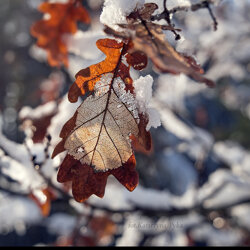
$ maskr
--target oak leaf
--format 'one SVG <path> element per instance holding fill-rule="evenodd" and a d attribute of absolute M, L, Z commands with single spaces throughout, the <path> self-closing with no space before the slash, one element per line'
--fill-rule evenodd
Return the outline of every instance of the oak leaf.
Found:
<path fill-rule="evenodd" d="M 67 150 L 67 155 L 60 167 L 58 174 L 58 181 L 63 182 L 72 181 L 72 191 L 75 199 L 81 202 L 85 200 L 92 194 L 102 197 L 104 194 L 107 177 L 111 174 L 115 176 L 128 190 L 132 191 L 138 183 L 138 176 L 135 170 L 135 159 L 131 143 L 131 140 L 137 140 L 145 149 L 150 150 L 151 146 L 151 140 L 150 133 L 146 131 L 147 117 L 139 113 L 136 104 L 132 86 L 132 79 L 129 74 L 129 65 L 125 65 L 123 61 L 128 54 L 129 43 L 118 42 L 110 39 L 102 39 L 97 41 L 97 47 L 106 54 L 105 60 L 80 71 L 76 76 L 76 80 L 69 92 L 69 101 L 75 102 L 81 94 L 86 98 L 78 108 L 74 115 L 64 126 L 60 134 L 62 140 L 55 148 L 52 157 L 66 150 Z M 146 65 L 144 56 L 142 56 L 142 62 L 137 61 L 136 66 L 139 62 L 141 68 Z M 132 54 L 129 59 L 134 58 Z"/>
<path fill-rule="evenodd" d="M 89 222 L 88 227 L 91 229 L 93 237 L 96 241 L 97 243 L 101 241 L 102 241 L 103 238 L 108 238 L 115 234 L 117 230 L 117 228 L 114 222 L 107 216 L 95 216 L 97 217 L 93 217 Z"/>
<path fill-rule="evenodd" d="M 49 216 L 49 215 L 51 208 L 51 201 L 55 199 L 56 197 L 55 193 L 54 192 L 51 188 L 47 188 L 40 190 L 36 190 L 36 192 L 32 192 L 30 195 L 30 197 L 36 204 L 40 209 L 41 214 L 45 217 Z M 37 193 L 38 192 L 41 194 L 37 195 Z M 41 197 L 42 195 L 42 199 Z"/>
<path fill-rule="evenodd" d="M 126 43 L 115 41 L 117 40 L 112 39 L 101 39 L 96 42 L 96 46 L 106 55 L 106 59 L 101 62 L 81 70 L 75 75 L 76 79 L 74 83 L 71 87 L 69 91 L 68 97 L 70 102 L 76 102 L 79 96 L 83 96 L 89 92 L 93 91 L 95 85 L 101 78 L 103 76 L 109 73 L 112 74 L 116 74 L 116 77 L 120 77 L 124 82 L 127 90 L 133 91 L 132 83 L 132 79 L 129 73 L 130 67 L 131 66 L 137 70 L 141 70 L 147 66 L 147 58 L 143 52 L 130 53 L 127 51 L 131 49 L 131 44 L 128 40 Z M 128 65 L 127 65 L 122 61 L 123 55 Z"/>
<path fill-rule="evenodd" d="M 106 27 L 105 32 L 107 33 L 123 39 L 131 39 L 133 44 L 132 49 L 129 53 L 134 53 L 139 51 L 145 53 L 152 61 L 155 67 L 159 72 L 164 73 L 168 73 L 177 74 L 184 73 L 195 81 L 202 82 L 211 87 L 215 85 L 213 81 L 204 77 L 202 74 L 204 73 L 203 69 L 199 66 L 191 56 L 184 55 L 176 51 L 165 38 L 164 30 L 178 30 L 173 27 L 168 25 L 160 25 L 152 22 L 151 17 L 153 13 L 158 7 L 155 3 L 151 3 L 149 4 L 145 4 L 144 7 L 131 13 L 127 18 L 128 24 L 120 24 L 118 25 L 126 30 L 123 32 L 119 32 L 115 31 L 108 27 Z"/>
<path fill-rule="evenodd" d="M 56 102 L 48 102 L 48 103 L 41 105 L 34 109 L 27 107 L 21 110 L 19 117 L 22 123 L 21 128 L 33 141 L 33 143 L 39 143 L 43 142 L 47 134 L 47 130 L 49 126 L 51 123 L 51 119 L 56 115 L 58 111 L 57 107 Z"/>
<path fill-rule="evenodd" d="M 37 46 L 46 50 L 48 54 L 48 61 L 50 65 L 58 67 L 62 65 L 68 66 L 68 52 L 67 47 L 63 39 L 63 35 L 68 34 L 72 34 L 76 33 L 77 29 L 77 20 L 87 24 L 90 22 L 90 18 L 85 8 L 81 5 L 81 1 L 77 0 L 69 0 L 68 3 L 52 3 L 46 2 L 42 3 L 39 7 L 39 11 L 47 15 L 43 19 L 36 22 L 31 28 L 31 33 L 37 40 Z"/>

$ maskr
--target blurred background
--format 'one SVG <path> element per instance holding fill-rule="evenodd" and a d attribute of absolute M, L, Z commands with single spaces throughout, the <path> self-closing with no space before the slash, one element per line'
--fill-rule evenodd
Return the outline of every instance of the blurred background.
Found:
<path fill-rule="evenodd" d="M 140 75 L 152 74 L 154 80 L 152 106 L 160 113 L 162 126 L 151 130 L 154 148 L 151 155 L 136 153 L 137 167 L 140 178 L 140 185 L 131 194 L 113 178 L 109 178 L 104 199 L 91 197 L 86 204 L 79 204 L 70 197 L 70 187 L 62 186 L 56 182 L 56 173 L 63 156 L 52 161 L 49 156 L 58 140 L 59 132 L 62 126 L 72 115 L 78 104 L 74 105 L 67 102 L 66 94 L 74 79 L 74 75 L 82 68 L 102 60 L 103 56 L 94 46 L 96 40 L 104 36 L 99 19 L 102 8 L 103 1 L 82 1 L 92 19 L 91 26 L 82 25 L 76 36 L 67 40 L 70 52 L 68 69 L 58 69 L 50 67 L 46 61 L 44 52 L 35 46 L 36 41 L 30 34 L 30 26 L 43 16 L 36 10 L 42 0 L 0 0 L 0 29 L 1 33 L 0 48 L 0 181 L 0 246 L 61 245 L 87 246 L 92 245 L 129 246 L 175 245 L 173 246 L 242 245 L 246 246 L 250 244 L 250 116 L 250 1 L 221 0 L 211 7 L 218 22 L 218 29 L 213 31 L 213 23 L 207 9 L 176 13 L 172 19 L 176 26 L 182 29 L 180 41 L 176 42 L 172 33 L 166 33 L 168 38 L 178 51 L 194 56 L 202 66 L 207 76 L 215 81 L 217 85 L 214 90 L 193 81 L 184 75 L 176 76 L 153 72 L 151 63 Z M 174 7 L 175 1 L 167 1 L 169 8 Z M 134 78 L 139 76 L 138 72 L 131 72 Z M 154 1 L 160 6 L 163 1 Z"/>

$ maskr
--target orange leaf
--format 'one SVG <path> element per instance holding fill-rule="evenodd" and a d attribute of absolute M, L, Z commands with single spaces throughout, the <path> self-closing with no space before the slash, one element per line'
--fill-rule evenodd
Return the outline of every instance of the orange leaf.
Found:
<path fill-rule="evenodd" d="M 89 228 L 91 229 L 94 236 L 97 241 L 101 241 L 102 239 L 103 238 L 111 236 L 115 234 L 116 230 L 117 229 L 115 224 L 109 217 L 105 216 L 96 216 L 98 217 L 93 217 L 90 221 L 88 225 Z"/>
<path fill-rule="evenodd" d="M 115 40 L 107 39 L 101 39 L 96 42 L 97 47 L 106 55 L 105 60 L 97 64 L 91 66 L 85 69 L 79 71 L 76 75 L 76 80 L 70 89 L 68 97 L 71 102 L 76 102 L 79 96 L 84 95 L 89 91 L 93 91 L 95 85 L 100 79 L 102 75 L 109 73 L 113 73 L 120 59 L 121 54 L 121 50 L 123 47 L 123 43 L 119 43 Z"/>
<path fill-rule="evenodd" d="M 69 2 L 64 4 L 60 3 L 52 3 L 46 2 L 41 4 L 39 8 L 40 12 L 47 14 L 49 17 L 41 20 L 35 23 L 31 28 L 31 33 L 37 40 L 37 46 L 46 50 L 48 54 L 48 61 L 50 65 L 58 67 L 64 64 L 67 68 L 68 64 L 68 52 L 67 47 L 63 39 L 63 34 L 74 34 L 77 30 L 77 20 L 86 23 L 90 23 L 90 18 L 87 12 L 79 0 L 69 0 Z"/>
<path fill-rule="evenodd" d="M 49 215 L 51 207 L 51 199 L 52 201 L 55 197 L 55 195 L 51 189 L 47 188 L 46 189 L 38 190 L 37 191 L 30 194 L 30 198 L 37 204 L 40 209 L 41 213 L 44 217 L 47 217 Z"/>

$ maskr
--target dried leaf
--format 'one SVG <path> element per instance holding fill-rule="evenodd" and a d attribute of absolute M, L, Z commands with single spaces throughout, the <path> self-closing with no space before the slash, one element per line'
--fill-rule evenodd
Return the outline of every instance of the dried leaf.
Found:
<path fill-rule="evenodd" d="M 126 59 L 127 57 L 127 62 L 136 70 L 140 70 L 144 69 L 147 65 L 147 58 L 146 54 L 140 51 L 137 51 L 133 52 L 129 54 L 127 54 Z"/>
<path fill-rule="evenodd" d="M 44 217 L 47 217 L 49 215 L 51 208 L 51 200 L 55 199 L 55 195 L 53 191 L 49 188 L 44 188 L 46 189 L 39 190 L 30 194 L 30 198 L 35 202 L 40 209 L 41 213 Z M 39 194 L 37 193 L 38 192 L 39 192 Z"/>
<path fill-rule="evenodd" d="M 71 87 L 69 91 L 68 97 L 71 102 L 76 102 L 79 96 L 84 95 L 90 91 L 93 91 L 96 83 L 100 80 L 102 75 L 109 73 L 113 73 L 117 65 L 120 60 L 121 54 L 121 48 L 123 48 L 123 43 L 119 43 L 115 40 L 109 39 L 101 39 L 96 42 L 97 47 L 106 55 L 105 60 L 99 63 L 79 71 L 76 75 L 76 80 Z"/>
<path fill-rule="evenodd" d="M 138 135 L 138 128 L 136 120 L 128 109 L 128 107 L 121 102 L 115 92 L 112 90 L 99 98 L 93 97 L 91 96 L 86 99 L 78 109 L 77 112 L 76 124 L 73 130 L 66 140 L 64 146 L 68 153 L 83 164 L 87 164 L 94 167 L 98 171 L 105 171 L 119 167 L 128 160 L 132 153 L 129 135 L 132 134 L 136 136 Z"/>
<path fill-rule="evenodd" d="M 90 195 L 95 194 L 100 197 L 103 197 L 108 176 L 112 173 L 128 190 L 132 191 L 138 183 L 138 176 L 135 170 L 135 160 L 131 143 L 131 139 L 136 140 L 146 149 L 150 151 L 151 143 L 151 138 L 149 132 L 145 133 L 140 131 L 145 131 L 146 123 L 142 122 L 147 119 L 142 115 L 138 113 L 132 86 L 132 79 L 129 74 L 129 67 L 121 61 L 129 57 L 132 61 L 133 55 L 128 56 L 127 50 L 130 44 L 122 43 L 109 39 L 97 40 L 97 47 L 106 54 L 105 60 L 80 71 L 76 76 L 76 81 L 72 86 L 69 93 L 69 99 L 75 102 L 80 95 L 85 95 L 86 97 L 74 115 L 64 126 L 60 134 L 61 141 L 54 150 L 52 157 L 66 150 L 68 154 L 61 165 L 58 174 L 58 181 L 63 182 L 72 181 L 73 194 L 76 200 L 81 202 L 87 199 Z M 138 59 L 136 63 L 140 64 L 140 68 L 145 64 L 145 57 L 140 56 L 142 63 Z"/>
<path fill-rule="evenodd" d="M 136 138 L 132 135 L 131 137 L 132 143 L 132 147 L 136 152 L 140 152 L 144 154 L 149 155 L 153 152 L 153 148 L 151 136 L 150 132 L 149 132 L 145 129 L 148 122 L 144 116 L 140 115 L 139 114 L 140 120 L 140 122 L 138 126 L 139 128 L 139 135 L 138 139 Z"/>
<path fill-rule="evenodd" d="M 80 21 L 84 23 L 90 23 L 90 18 L 85 8 L 81 5 L 81 1 L 77 0 L 69 0 L 69 2 L 64 4 L 62 3 L 53 3 L 45 2 L 40 5 L 39 11 L 46 14 L 48 18 L 45 18 L 35 23 L 31 28 L 31 33 L 37 40 L 37 46 L 46 50 L 48 54 L 48 61 L 51 66 L 55 66 L 60 67 L 63 63 L 67 68 L 68 64 L 68 52 L 67 47 L 63 39 L 63 34 L 74 34 L 77 30 L 77 21 Z"/>
<path fill-rule="evenodd" d="M 89 227 L 92 231 L 93 237 L 96 239 L 97 243 L 103 239 L 104 238 L 109 237 L 115 234 L 117 228 L 115 224 L 109 217 L 105 216 L 99 216 L 91 219 L 88 225 Z"/>
<path fill-rule="evenodd" d="M 164 35 L 163 30 L 176 30 L 172 26 L 155 24 L 151 22 L 151 16 L 154 11 L 158 6 L 155 4 L 145 4 L 143 8 L 131 13 L 127 18 L 129 24 L 120 24 L 120 27 L 124 28 L 127 32 L 118 32 L 111 29 L 107 27 L 105 30 L 106 33 L 111 34 L 117 37 L 125 39 L 131 39 L 133 44 L 131 47 L 130 53 L 136 53 L 139 51 L 145 53 L 152 61 L 156 69 L 162 73 L 167 73 L 178 74 L 183 73 L 187 75 L 194 80 L 205 83 L 210 87 L 215 86 L 214 82 L 201 75 L 205 72 L 202 69 L 195 61 L 192 57 L 180 54 L 173 48 L 165 38 L 165 33 Z"/>
<path fill-rule="evenodd" d="M 65 236 L 60 236 L 57 240 L 54 246 L 96 246 L 103 245 L 104 240 L 105 242 L 110 241 L 111 237 L 116 233 L 117 228 L 114 222 L 107 216 L 103 215 L 104 216 L 95 216 L 91 218 L 90 217 L 85 231 L 83 232 L 74 229 L 71 235 Z"/>
<path fill-rule="evenodd" d="M 37 108 L 33 109 L 26 110 L 24 114 L 20 113 L 20 119 L 22 122 L 21 129 L 32 139 L 34 143 L 39 143 L 43 142 L 47 134 L 47 130 L 51 122 L 51 120 L 55 115 L 58 111 L 57 109 L 57 105 L 52 105 L 56 103 L 48 103 L 38 106 Z M 50 106 L 48 109 L 48 105 Z"/>
<path fill-rule="evenodd" d="M 135 165 L 136 163 L 134 155 L 124 164 L 119 168 L 111 170 L 104 172 L 95 172 L 92 167 L 87 165 L 83 165 L 78 161 L 71 156 L 67 155 L 61 165 L 58 174 L 57 178 L 58 182 L 62 183 L 72 181 L 72 189 L 73 195 L 76 201 L 81 202 L 85 201 L 93 194 L 94 194 L 101 198 L 104 196 L 107 179 L 109 175 L 114 175 L 120 183 L 126 187 L 130 191 L 134 190 L 138 184 L 138 175 L 135 169 Z"/>
<path fill-rule="evenodd" d="M 187 75 L 194 80 L 204 83 L 210 87 L 212 87 L 215 85 L 214 82 L 202 76 L 203 71 L 196 63 L 195 65 L 191 62 L 189 58 L 183 56 L 174 49 L 165 39 L 165 35 L 156 33 L 153 29 L 151 32 L 154 37 L 154 42 L 150 41 L 140 38 L 136 37 L 133 41 L 135 50 L 144 50 L 152 61 L 157 69 L 162 73 L 167 73 L 178 74 L 183 73 Z"/>

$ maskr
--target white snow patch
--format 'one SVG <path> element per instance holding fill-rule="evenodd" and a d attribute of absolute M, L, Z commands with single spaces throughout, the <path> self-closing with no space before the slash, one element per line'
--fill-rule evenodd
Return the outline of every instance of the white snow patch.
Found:
<path fill-rule="evenodd" d="M 117 24 L 127 24 L 126 17 L 127 16 L 136 9 L 142 7 L 144 3 L 144 0 L 105 0 L 103 10 L 101 14 L 100 19 L 101 23 L 110 27 L 118 31 L 121 29 Z"/>
<path fill-rule="evenodd" d="M 54 112 L 55 112 L 57 107 L 57 103 L 55 101 L 51 101 L 43 105 L 41 105 L 35 108 L 34 109 L 28 106 L 23 107 L 20 111 L 19 114 L 19 118 L 22 119 L 27 119 L 25 118 L 34 119 L 38 119 L 48 115 L 50 115 Z"/>
<path fill-rule="evenodd" d="M 24 198 L 20 198 L 8 197 L 2 194 L 0 194 L 0 231 L 8 232 L 14 229 L 18 230 L 19 226 L 23 225 L 25 228 L 25 224 L 29 224 L 30 225 L 34 223 L 39 221 L 41 219 L 41 215 L 40 210 L 36 204 L 30 200 Z"/>
<path fill-rule="evenodd" d="M 250 205 L 248 204 L 241 204 L 243 205 L 239 205 L 232 208 L 231 211 L 232 216 L 236 218 L 239 224 L 243 226 L 244 227 L 248 228 L 249 231 L 250 229 L 250 212 L 249 214 L 250 209 Z"/>
<path fill-rule="evenodd" d="M 59 235 L 68 236 L 71 234 L 74 229 L 75 225 L 77 221 L 75 220 L 77 220 L 75 216 L 73 216 L 66 214 L 62 213 L 58 213 L 53 215 L 49 218 L 48 219 L 48 229 L 50 233 Z"/>
<path fill-rule="evenodd" d="M 238 230 L 233 229 L 227 230 L 214 230 L 214 229 L 211 225 L 207 224 L 203 224 L 198 227 L 193 230 L 192 230 L 191 234 L 194 239 L 202 241 L 204 240 L 207 241 L 209 246 L 229 246 L 238 245 L 242 237 Z"/>
<path fill-rule="evenodd" d="M 59 136 L 61 130 L 63 126 L 72 116 L 80 104 L 80 101 L 79 101 L 75 103 L 70 103 L 68 100 L 68 98 L 66 94 L 62 99 L 61 103 L 58 106 L 58 111 L 56 115 L 51 119 L 51 121 L 50 125 L 47 130 L 50 135 L 54 135 L 52 137 L 51 145 L 53 146 L 58 143 L 60 139 Z"/>
<path fill-rule="evenodd" d="M 156 128 L 161 125 L 160 116 L 158 112 L 152 105 L 151 98 L 152 100 L 152 92 L 153 78 L 149 75 L 148 75 L 144 77 L 141 76 L 139 79 L 135 80 L 133 84 L 135 92 L 137 105 L 138 108 L 140 113 L 147 114 L 149 120 L 146 129 L 148 130 L 152 127 Z"/>
<path fill-rule="evenodd" d="M 94 60 L 101 57 L 103 53 L 97 48 L 96 43 L 97 40 L 107 37 L 104 32 L 100 29 L 96 30 L 92 30 L 86 31 L 84 32 L 79 30 L 73 35 L 69 35 L 65 36 L 66 44 L 67 42 L 68 50 L 69 52 L 86 59 L 89 60 Z"/>

